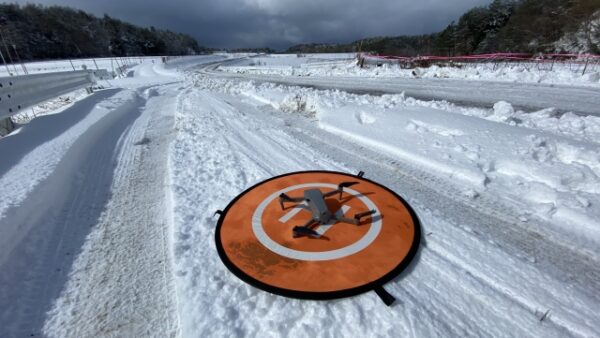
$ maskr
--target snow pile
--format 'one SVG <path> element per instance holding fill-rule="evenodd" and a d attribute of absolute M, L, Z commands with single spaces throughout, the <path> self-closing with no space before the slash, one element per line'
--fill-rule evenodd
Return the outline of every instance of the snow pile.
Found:
<path fill-rule="evenodd" d="M 52 114 L 58 114 L 75 102 L 80 100 L 89 95 L 85 89 L 81 89 L 42 103 L 38 105 L 22 111 L 11 117 L 14 122 L 18 124 L 24 124 L 28 123 L 37 117 Z"/>
<path fill-rule="evenodd" d="M 403 69 L 399 65 L 391 64 L 383 64 L 379 67 L 373 67 L 361 68 L 357 66 L 356 60 L 338 60 L 332 59 L 327 62 L 313 63 L 304 63 L 273 67 L 268 62 L 260 61 L 254 63 L 228 65 L 219 67 L 224 71 L 245 74 L 278 75 L 285 76 L 308 76 L 329 77 L 344 76 L 378 78 L 394 77 L 411 78 L 443 78 L 473 80 L 530 83 L 563 84 L 574 85 L 600 86 L 599 72 L 600 68 L 594 63 L 589 65 L 585 74 L 583 74 L 583 64 L 568 64 L 486 63 L 479 63 L 461 64 L 454 67 L 446 67 L 434 65 L 427 68 Z"/>
<path fill-rule="evenodd" d="M 511 122 L 516 124 L 519 120 L 515 118 L 515 111 L 511 104 L 504 101 L 501 101 L 496 103 L 493 107 L 493 113 L 490 117 L 490 120 L 493 120 L 501 122 L 506 122 L 510 123 Z"/>
<path fill-rule="evenodd" d="M 195 77 L 193 81 L 194 85 L 201 88 L 238 95 L 242 95 L 272 106 L 276 109 L 283 109 L 289 111 L 300 111 L 296 109 L 286 109 L 281 106 L 289 106 L 289 102 L 300 102 L 292 106 L 304 108 L 303 112 L 314 115 L 321 104 L 325 108 L 349 104 L 355 104 L 365 106 L 376 106 L 386 109 L 408 107 L 426 107 L 453 113 L 472 116 L 497 122 L 534 129 L 585 141 L 595 141 L 600 139 L 600 118 L 595 116 L 582 116 L 571 113 L 559 114 L 553 107 L 530 113 L 515 109 L 510 103 L 502 101 L 496 103 L 493 109 L 487 109 L 464 107 L 453 104 L 446 101 L 424 101 L 409 97 L 402 93 L 397 95 L 389 94 L 379 96 L 350 94 L 344 91 L 330 90 L 317 90 L 301 87 L 292 87 L 267 83 L 257 84 L 252 81 L 237 82 L 233 81 Z"/>
<path fill-rule="evenodd" d="M 442 101 L 422 101 L 400 95 L 369 96 L 268 84 L 202 79 L 195 84 L 204 88 L 247 97 L 261 104 L 267 104 L 277 109 L 316 116 L 322 129 L 384 153 L 399 160 L 444 177 L 464 187 L 464 194 L 475 199 L 482 190 L 497 193 L 518 206 L 522 213 L 521 218 L 525 221 L 532 217 L 538 217 L 553 223 L 557 230 L 593 245 L 600 243 L 600 230 L 597 226 L 600 212 L 600 117 L 583 117 L 572 114 L 557 115 L 550 109 L 528 114 L 514 109 L 510 103 L 500 101 L 491 109 L 463 108 Z"/>

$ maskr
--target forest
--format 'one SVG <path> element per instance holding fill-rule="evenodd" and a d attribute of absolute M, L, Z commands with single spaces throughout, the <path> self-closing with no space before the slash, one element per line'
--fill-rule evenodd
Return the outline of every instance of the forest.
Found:
<path fill-rule="evenodd" d="M 47 7 L 30 4 L 22 6 L 15 4 L 0 4 L 0 45 L 4 53 L 21 60 L 32 60 L 92 57 L 159 55 L 180 55 L 197 54 L 206 51 L 192 36 L 159 29 L 153 27 L 143 28 L 112 18 L 106 14 L 100 18 L 79 10 L 56 6 Z"/>
<path fill-rule="evenodd" d="M 425 55 L 449 56 L 497 52 L 523 52 L 527 53 L 550 52 L 600 53 L 600 0 L 494 0 L 490 5 L 473 8 L 462 15 L 457 21 L 450 24 L 443 30 L 437 33 L 415 36 L 378 37 L 362 39 L 348 44 L 306 44 L 294 46 L 287 50 L 291 53 L 328 52 L 351 52 L 364 51 L 390 55 L 404 55 L 408 56 Z"/>
<path fill-rule="evenodd" d="M 288 53 L 355 52 L 362 51 L 388 55 L 402 55 L 406 56 L 427 55 L 453 56 L 458 55 L 499 52 L 550 53 L 559 52 L 600 54 L 600 0 L 495 0 L 487 6 L 476 7 L 468 11 L 440 32 L 414 36 L 397 36 L 365 38 L 347 44 L 329 44 L 319 43 L 296 45 L 284 51 Z M 2 52 L 18 60 L 34 60 L 91 57 L 159 55 L 185 55 L 211 52 L 210 48 L 202 47 L 192 36 L 151 27 L 139 27 L 105 15 L 100 18 L 79 10 L 57 6 L 0 4 L 0 44 Z M 234 51 L 275 52 L 268 48 L 256 49 L 242 49 Z"/>

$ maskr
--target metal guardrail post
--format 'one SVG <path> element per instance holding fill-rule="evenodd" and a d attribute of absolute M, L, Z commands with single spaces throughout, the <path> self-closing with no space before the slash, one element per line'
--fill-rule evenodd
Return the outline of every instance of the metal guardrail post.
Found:
<path fill-rule="evenodd" d="M 8 134 L 14 130 L 14 125 L 11 119 L 9 118 L 0 118 L 0 137 L 4 136 Z"/>

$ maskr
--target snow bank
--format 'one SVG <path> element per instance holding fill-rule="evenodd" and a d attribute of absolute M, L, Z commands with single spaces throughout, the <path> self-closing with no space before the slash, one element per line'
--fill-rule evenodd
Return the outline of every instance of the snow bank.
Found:
<path fill-rule="evenodd" d="M 342 58 L 324 57 L 318 61 L 308 62 L 301 62 L 290 57 L 286 62 L 281 61 L 276 63 L 267 57 L 247 59 L 243 62 L 221 66 L 221 70 L 230 72 L 269 75 L 294 76 L 313 76 L 328 77 L 345 76 L 379 78 L 397 77 L 408 78 L 444 78 L 473 80 L 530 83 L 563 84 L 589 86 L 600 86 L 600 69 L 597 65 L 593 64 L 588 67 L 586 74 L 583 74 L 583 65 L 557 64 L 538 64 L 516 63 L 499 64 L 493 63 L 476 63 L 462 64 L 457 67 L 445 67 L 436 65 L 426 68 L 404 69 L 394 64 L 384 64 L 380 67 L 362 68 L 358 67 L 356 60 L 346 60 Z"/>

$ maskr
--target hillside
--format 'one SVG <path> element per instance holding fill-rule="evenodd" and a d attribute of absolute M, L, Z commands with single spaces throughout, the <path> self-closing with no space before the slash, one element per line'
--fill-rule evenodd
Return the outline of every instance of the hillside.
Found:
<path fill-rule="evenodd" d="M 378 37 L 359 40 L 348 44 L 308 44 L 293 46 L 287 50 L 292 53 L 373 51 L 382 54 L 405 55 L 412 56 L 422 54 L 455 55 L 503 51 L 534 52 L 579 52 L 600 53 L 600 0 L 494 0 L 490 5 L 471 9 L 460 17 L 457 22 L 453 22 L 440 32 L 432 34 L 417 36 Z"/>
<path fill-rule="evenodd" d="M 196 54 L 205 50 L 195 39 L 188 35 L 159 29 L 153 27 L 145 28 L 136 26 L 113 18 L 107 15 L 101 18 L 96 17 L 85 12 L 64 7 L 32 5 L 0 4 L 0 25 L 3 37 L 8 45 L 15 45 L 16 51 L 12 48 L 10 52 L 13 58 L 28 60 L 53 59 L 79 57 L 92 57 L 142 55 L 181 55 Z"/>

